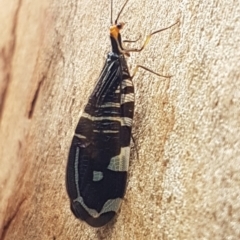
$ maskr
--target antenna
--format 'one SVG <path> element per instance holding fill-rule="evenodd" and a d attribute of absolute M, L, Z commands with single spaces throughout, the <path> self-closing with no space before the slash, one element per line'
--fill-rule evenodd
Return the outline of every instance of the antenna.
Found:
<path fill-rule="evenodd" d="M 113 25 L 113 20 L 112 16 L 113 10 L 113 0 L 111 0 L 111 20 L 110 18 L 111 22 L 111 25 Z"/>
<path fill-rule="evenodd" d="M 122 12 L 124 8 L 129 0 L 126 0 L 126 1 L 118 14 L 116 20 L 115 19 L 115 23 L 116 25 L 118 20 L 120 16 L 120 15 Z"/>

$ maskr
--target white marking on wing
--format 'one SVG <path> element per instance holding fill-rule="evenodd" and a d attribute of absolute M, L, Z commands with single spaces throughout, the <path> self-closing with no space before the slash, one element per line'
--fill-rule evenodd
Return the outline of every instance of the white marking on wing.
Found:
<path fill-rule="evenodd" d="M 75 182 L 77 191 L 77 195 L 80 196 L 79 187 L 79 182 L 78 184 L 79 178 L 78 168 L 79 160 L 79 147 L 76 147 L 75 162 L 74 162 L 75 178 Z"/>
<path fill-rule="evenodd" d="M 121 148 L 121 151 L 119 155 L 112 157 L 108 166 L 107 169 L 114 171 L 128 171 L 129 164 L 130 152 L 130 147 L 125 147 Z"/>
<path fill-rule="evenodd" d="M 104 108 L 107 107 L 105 108 L 109 107 L 113 107 L 120 108 L 120 103 L 108 102 L 107 102 L 102 105 L 99 106 L 102 108 Z"/>
<path fill-rule="evenodd" d="M 85 139 L 87 138 L 83 135 L 75 133 L 74 136 L 80 139 Z"/>
<path fill-rule="evenodd" d="M 99 180 L 103 179 L 103 173 L 100 171 L 93 171 L 93 181 L 101 181 Z"/>
<path fill-rule="evenodd" d="M 134 94 L 133 93 L 129 93 L 127 94 L 121 94 L 121 104 L 129 102 L 134 102 Z"/>
<path fill-rule="evenodd" d="M 91 115 L 84 112 L 82 116 L 83 117 L 93 121 L 99 121 L 106 120 L 115 121 L 119 121 L 119 122 L 121 121 L 120 117 L 112 117 L 108 116 L 100 117 L 91 116 Z"/>
<path fill-rule="evenodd" d="M 122 89 L 123 89 L 129 86 L 133 86 L 132 80 L 128 79 L 124 79 L 122 82 Z"/>
<path fill-rule="evenodd" d="M 133 120 L 131 118 L 125 117 L 121 119 L 123 120 L 122 121 L 121 126 L 126 126 L 131 127 L 132 125 Z"/>
<path fill-rule="evenodd" d="M 98 218 L 102 213 L 104 213 L 112 211 L 117 212 L 120 207 L 122 200 L 121 198 L 111 199 L 106 202 L 103 206 L 102 210 L 98 213 L 95 209 L 88 208 L 85 204 L 83 199 L 79 194 L 78 198 L 75 199 L 74 202 L 79 202 L 89 214 L 90 215 L 94 218 Z"/>

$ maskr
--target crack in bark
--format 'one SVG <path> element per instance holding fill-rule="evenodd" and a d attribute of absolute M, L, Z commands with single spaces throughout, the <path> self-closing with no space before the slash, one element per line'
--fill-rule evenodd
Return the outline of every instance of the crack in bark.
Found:
<path fill-rule="evenodd" d="M 51 55 L 50 61 L 48 63 L 45 71 L 43 71 L 43 76 L 42 76 L 40 81 L 39 81 L 33 97 L 30 105 L 30 109 L 27 111 L 28 119 L 31 119 L 34 113 L 35 108 L 38 98 L 42 85 L 47 77 L 50 67 L 51 69 L 52 61 L 53 57 Z"/>
<path fill-rule="evenodd" d="M 9 218 L 6 222 L 3 227 L 2 235 L 0 237 L 1 240 L 4 240 L 6 236 L 8 231 L 12 224 L 14 220 L 15 219 L 17 218 L 17 214 L 18 214 L 23 204 L 26 200 L 26 198 L 23 198 L 21 202 L 19 202 L 18 206 L 17 206 L 15 211 Z"/>
<path fill-rule="evenodd" d="M 33 98 L 32 100 L 30 109 L 28 113 L 28 118 L 31 119 L 34 112 L 35 106 L 39 95 L 40 89 L 45 78 L 44 76 L 39 82 Z"/>

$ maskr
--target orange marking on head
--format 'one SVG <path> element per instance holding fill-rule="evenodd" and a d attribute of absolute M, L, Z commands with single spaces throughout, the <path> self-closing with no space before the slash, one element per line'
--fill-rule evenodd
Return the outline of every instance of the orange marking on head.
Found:
<path fill-rule="evenodd" d="M 110 27 L 110 36 L 111 36 L 116 39 L 118 38 L 119 32 L 120 29 L 115 25 L 114 25 Z"/>
<path fill-rule="evenodd" d="M 115 24 L 110 27 L 110 34 L 113 38 L 117 39 L 120 31 L 123 27 L 124 25 L 124 23 L 117 23 L 119 24 Z"/>

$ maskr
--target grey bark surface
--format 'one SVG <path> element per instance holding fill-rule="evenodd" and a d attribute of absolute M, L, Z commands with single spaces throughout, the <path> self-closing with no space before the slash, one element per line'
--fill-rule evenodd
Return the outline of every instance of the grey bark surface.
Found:
<path fill-rule="evenodd" d="M 240 137 L 240 1 L 215 0 L 197 1 L 164 1 L 130 0 L 119 20 L 127 23 L 122 33 L 123 38 L 133 40 L 141 36 L 141 40 L 134 46 L 140 46 L 145 36 L 151 32 L 170 25 L 178 20 L 180 24 L 152 38 L 144 51 L 139 54 L 134 52 L 128 60 L 130 72 L 138 63 L 164 75 L 172 75 L 171 79 L 161 78 L 140 69 L 134 79 L 136 104 L 133 131 L 136 145 L 131 152 L 130 166 L 127 190 L 120 212 L 115 220 L 103 228 L 95 229 L 74 218 L 69 207 L 69 202 L 65 188 L 65 173 L 68 151 L 75 127 L 91 92 L 95 85 L 110 47 L 109 35 L 110 17 L 110 1 L 38 1 L 23 0 L 13 1 L 2 0 L 0 4 L 0 139 L 0 240 L 95 239 L 185 239 L 240 239 Z M 114 16 L 116 16 L 124 1 L 114 1 Z"/>

